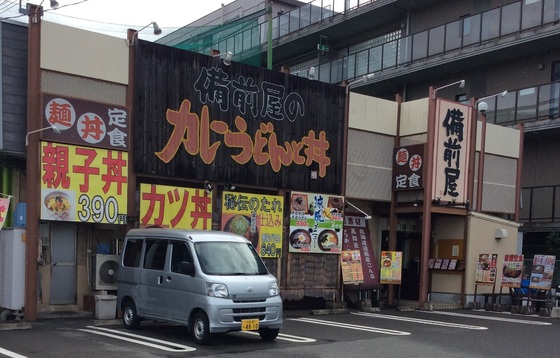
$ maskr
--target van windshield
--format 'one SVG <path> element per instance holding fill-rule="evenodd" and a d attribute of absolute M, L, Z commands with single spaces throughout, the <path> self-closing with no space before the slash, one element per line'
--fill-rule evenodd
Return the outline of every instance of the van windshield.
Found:
<path fill-rule="evenodd" d="M 195 244 L 195 249 L 202 271 L 207 274 L 214 275 L 266 275 L 268 272 L 264 264 L 251 244 L 234 242 L 199 242 Z"/>

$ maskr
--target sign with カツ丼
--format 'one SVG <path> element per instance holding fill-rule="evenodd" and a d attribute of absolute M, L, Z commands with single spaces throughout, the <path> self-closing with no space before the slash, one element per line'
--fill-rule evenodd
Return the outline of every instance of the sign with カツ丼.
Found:
<path fill-rule="evenodd" d="M 154 225 L 155 226 L 173 228 L 189 229 L 210 230 L 212 227 L 212 197 L 204 189 L 200 189 L 172 186 L 149 184 L 140 184 L 140 222 L 143 227 Z"/>

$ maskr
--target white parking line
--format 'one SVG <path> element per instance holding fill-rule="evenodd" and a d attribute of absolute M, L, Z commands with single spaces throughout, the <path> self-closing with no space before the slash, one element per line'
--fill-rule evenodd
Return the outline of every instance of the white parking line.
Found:
<path fill-rule="evenodd" d="M 446 327 L 466 329 L 475 330 L 487 330 L 487 327 L 461 324 L 447 322 L 418 319 L 407 317 L 396 316 L 381 314 L 359 312 L 353 313 L 352 314 L 377 318 L 403 321 L 431 325 L 442 326 Z"/>
<path fill-rule="evenodd" d="M 195 348 L 171 342 L 152 338 L 116 330 L 92 326 L 87 326 L 86 329 L 77 329 L 81 331 L 106 336 L 112 338 L 130 342 L 133 343 L 143 345 L 162 350 L 172 352 L 188 352 L 197 350 Z M 135 338 L 136 339 L 127 338 L 127 336 Z M 150 342 L 155 342 L 160 344 L 148 343 Z"/>
<path fill-rule="evenodd" d="M 386 334 L 391 335 L 409 335 L 412 333 L 401 331 L 391 330 L 373 327 L 342 323 L 340 322 L 335 322 L 323 320 L 314 319 L 310 318 L 293 318 L 289 320 L 291 320 L 309 323 L 316 324 L 338 327 L 339 328 L 344 328 L 365 331 L 369 332 Z"/>
<path fill-rule="evenodd" d="M 279 340 L 283 340 L 298 343 L 309 343 L 316 342 L 316 340 L 315 339 L 297 336 L 290 335 L 279 333 L 277 338 L 275 339 Z M 240 331 L 240 332 L 253 335 L 259 335 L 259 333 L 258 332 L 250 331 Z"/>
<path fill-rule="evenodd" d="M 0 355 L 3 355 L 14 358 L 27 358 L 27 357 L 16 353 L 2 348 L 0 348 Z"/>
<path fill-rule="evenodd" d="M 452 316 L 465 317 L 480 319 L 507 322 L 526 324 L 533 325 L 552 325 L 552 323 L 548 322 L 535 321 L 518 319 L 489 316 L 476 315 L 459 313 L 454 312 L 440 311 L 419 311 L 422 312 L 436 314 Z"/>

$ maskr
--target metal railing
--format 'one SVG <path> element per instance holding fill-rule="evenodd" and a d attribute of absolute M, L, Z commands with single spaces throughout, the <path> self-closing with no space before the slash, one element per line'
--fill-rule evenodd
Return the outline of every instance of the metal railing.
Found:
<path fill-rule="evenodd" d="M 560 221 L 560 203 L 557 198 L 560 198 L 560 185 L 554 185 L 552 186 L 526 187 L 522 189 L 521 194 L 520 217 L 520 222 L 530 222 L 534 223 L 543 222 L 556 222 Z"/>

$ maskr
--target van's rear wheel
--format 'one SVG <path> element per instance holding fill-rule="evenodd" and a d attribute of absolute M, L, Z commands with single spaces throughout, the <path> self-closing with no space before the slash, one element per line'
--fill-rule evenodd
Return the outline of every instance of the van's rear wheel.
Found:
<path fill-rule="evenodd" d="M 209 321 L 207 315 L 203 312 L 197 312 L 193 317 L 191 328 L 191 331 L 193 339 L 196 343 L 203 345 L 207 344 L 210 341 L 211 335 L 210 336 Z"/>
<path fill-rule="evenodd" d="M 130 300 L 125 302 L 123 309 L 123 324 L 126 329 L 135 330 L 139 328 L 141 319 L 137 314 L 136 308 L 134 302 Z"/>
<path fill-rule="evenodd" d="M 279 333 L 279 329 L 262 328 L 258 331 L 262 340 L 270 342 L 270 341 L 274 341 L 277 337 Z"/>

